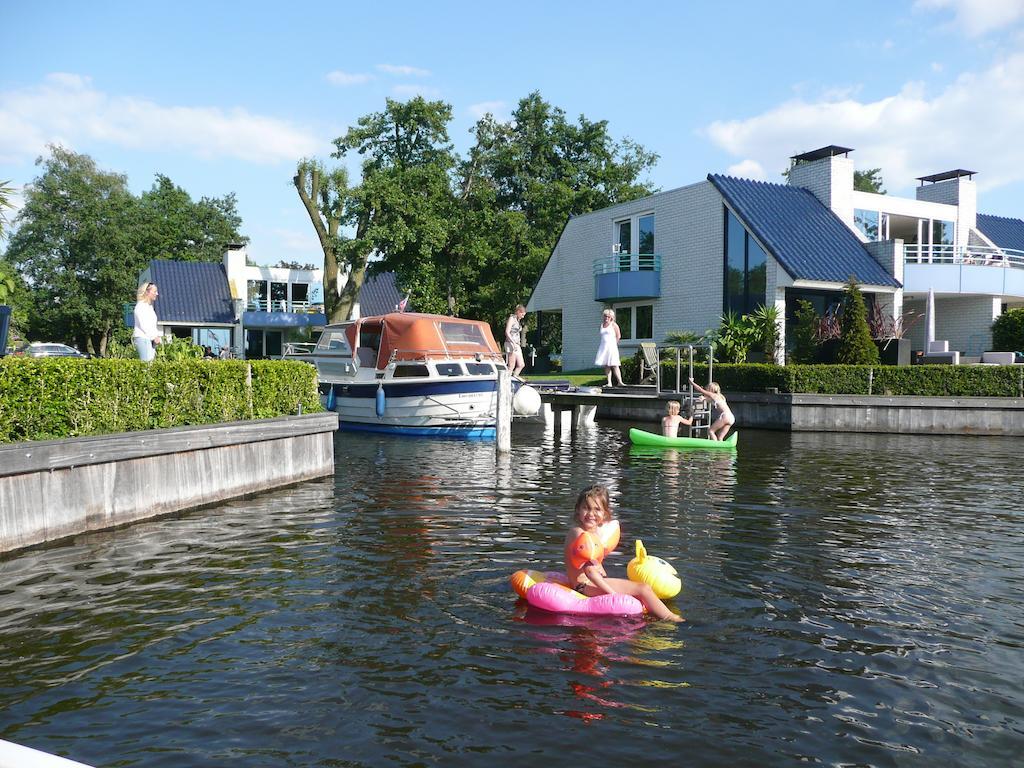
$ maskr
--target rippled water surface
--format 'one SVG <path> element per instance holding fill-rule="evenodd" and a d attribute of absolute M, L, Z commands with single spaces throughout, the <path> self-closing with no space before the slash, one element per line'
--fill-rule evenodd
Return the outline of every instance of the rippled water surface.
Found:
<path fill-rule="evenodd" d="M 801 760 L 837 765 L 1011 766 L 1024 754 L 1024 527 L 1019 439 L 743 432 L 738 453 L 638 451 L 629 447 L 624 425 L 606 424 L 575 436 L 517 426 L 511 460 L 495 463 L 493 445 L 339 434 L 335 477 L 21 554 L 0 563 L 0 737 L 100 766 L 273 766 L 606 764 L 785 765 Z M 689 620 L 680 626 L 640 619 L 562 620 L 524 610 L 508 587 L 507 577 L 519 567 L 558 568 L 561 540 L 577 490 L 596 479 L 611 485 L 624 543 L 606 566 L 621 576 L 636 539 L 677 566 L 685 587 L 671 605 Z"/>

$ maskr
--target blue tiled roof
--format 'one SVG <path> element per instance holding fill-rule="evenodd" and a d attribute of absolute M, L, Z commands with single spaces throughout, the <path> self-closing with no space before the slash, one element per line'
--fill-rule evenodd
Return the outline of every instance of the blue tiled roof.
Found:
<path fill-rule="evenodd" d="M 235 321 L 232 300 L 224 265 L 215 263 L 184 262 L 155 260 L 150 262 L 151 280 L 158 285 L 159 297 L 153 305 L 160 322 L 185 323 L 198 325 L 211 323 L 230 324 Z"/>
<path fill-rule="evenodd" d="M 386 272 L 373 275 L 367 275 L 361 288 L 359 299 L 361 316 L 365 317 L 384 314 L 394 311 L 396 306 L 405 297 L 397 288 L 394 272 Z M 405 311 L 411 311 L 411 307 L 407 305 Z"/>
<path fill-rule="evenodd" d="M 977 228 L 999 248 L 1011 249 L 1024 251 L 1024 220 L 978 213 L 977 218 Z"/>
<path fill-rule="evenodd" d="M 810 280 L 845 283 L 852 274 L 859 283 L 898 287 L 899 283 L 871 255 L 853 232 L 809 191 L 799 187 L 748 180 L 709 173 L 708 179 L 719 191 L 747 228 L 767 249 L 793 279 Z"/>

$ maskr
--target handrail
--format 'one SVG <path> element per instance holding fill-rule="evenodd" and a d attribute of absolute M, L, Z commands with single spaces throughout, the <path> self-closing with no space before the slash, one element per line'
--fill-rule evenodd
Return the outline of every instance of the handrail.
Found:
<path fill-rule="evenodd" d="M 1020 268 L 1024 269 L 1024 251 L 1006 248 L 994 248 L 989 246 L 969 245 L 965 246 L 908 244 L 904 246 L 905 262 L 921 264 L 946 264 L 990 266 Z"/>
<path fill-rule="evenodd" d="M 654 271 L 661 271 L 661 256 L 657 254 L 645 254 L 613 253 L 608 256 L 596 258 L 593 263 L 593 275 L 597 275 L 621 272 Z"/>
<path fill-rule="evenodd" d="M 251 311 L 280 312 L 288 312 L 302 314 L 314 314 L 323 311 L 323 305 L 307 301 L 291 301 L 283 299 L 277 299 L 269 300 L 258 298 L 248 299 L 247 308 Z"/>

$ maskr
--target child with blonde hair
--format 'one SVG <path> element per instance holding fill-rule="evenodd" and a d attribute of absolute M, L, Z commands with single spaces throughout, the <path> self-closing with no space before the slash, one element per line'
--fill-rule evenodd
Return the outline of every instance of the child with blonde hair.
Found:
<path fill-rule="evenodd" d="M 660 619 L 678 622 L 685 620 L 671 611 L 656 595 L 650 585 L 607 576 L 602 564 L 606 553 L 602 545 L 601 527 L 613 521 L 608 491 L 604 485 L 594 484 L 584 489 L 577 499 L 573 521 L 566 535 L 565 542 L 566 571 L 569 585 L 585 596 L 592 597 L 604 594 L 627 594 L 636 597 L 650 613 Z"/>
<path fill-rule="evenodd" d="M 662 419 L 662 432 L 663 436 L 671 438 L 678 437 L 678 430 L 680 425 L 684 425 L 688 426 L 692 425 L 692 418 L 684 417 L 680 415 L 681 406 L 678 401 L 668 401 L 666 408 L 667 414 Z"/>

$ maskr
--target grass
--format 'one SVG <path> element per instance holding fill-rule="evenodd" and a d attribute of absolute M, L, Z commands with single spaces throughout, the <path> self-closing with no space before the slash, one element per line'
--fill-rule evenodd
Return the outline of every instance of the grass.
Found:
<path fill-rule="evenodd" d="M 524 378 L 529 382 L 539 382 L 553 380 L 565 381 L 567 380 L 575 386 L 603 386 L 606 382 L 606 378 L 602 369 L 590 369 L 588 370 L 566 372 L 564 373 L 556 372 L 545 374 L 528 375 Z"/>

